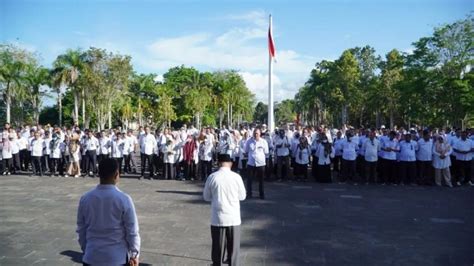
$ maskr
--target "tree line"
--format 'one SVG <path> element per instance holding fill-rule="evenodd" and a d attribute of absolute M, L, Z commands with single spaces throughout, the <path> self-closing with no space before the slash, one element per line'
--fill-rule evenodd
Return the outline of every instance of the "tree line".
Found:
<path fill-rule="evenodd" d="M 227 70 L 212 72 L 201 72 L 192 67 L 179 66 L 169 69 L 163 76 L 163 80 L 159 81 L 156 74 L 138 74 L 133 69 L 130 56 L 111 53 L 103 49 L 91 47 L 87 50 L 69 50 L 58 56 L 49 69 L 38 64 L 38 55 L 32 53 L 10 44 L 0 45 L 0 84 L 4 106 L 0 110 L 1 120 L 19 125 L 26 123 L 31 124 L 41 123 L 79 125 L 86 128 L 95 128 L 99 130 L 119 125 L 128 128 L 132 124 L 162 126 L 180 125 L 184 123 L 192 123 L 199 127 L 203 125 L 236 125 L 243 121 L 251 121 L 253 113 L 254 96 L 247 87 L 241 75 L 236 70 Z M 52 93 L 58 101 L 54 106 L 40 109 L 43 97 L 52 97 Z"/>
<path fill-rule="evenodd" d="M 115 54 L 99 48 L 69 50 L 58 56 L 49 69 L 39 64 L 39 56 L 11 44 L 2 44 L 0 48 L 0 90 L 3 103 L 0 107 L 0 122 L 10 121 L 19 125 L 25 123 L 72 124 L 100 129 L 121 125 L 126 128 L 133 124 L 163 126 L 178 126 L 184 123 L 192 123 L 198 127 L 204 125 L 221 126 L 225 124 L 235 126 L 244 121 L 256 121 L 265 123 L 267 118 L 267 105 L 261 102 L 255 104 L 255 97 L 247 87 L 243 79 L 235 69 L 203 73 L 192 67 L 179 66 L 169 69 L 163 76 L 163 80 L 158 80 L 156 74 L 141 74 L 134 71 L 130 56 Z M 315 64 L 306 83 L 299 90 L 293 99 L 287 99 L 275 104 L 276 123 L 296 122 L 301 124 L 341 126 L 347 124 L 358 126 L 430 126 L 473 126 L 474 122 L 474 21 L 471 15 L 461 20 L 435 28 L 431 36 L 421 38 L 413 43 L 413 52 L 401 52 L 395 48 L 381 58 L 371 46 L 357 47 L 345 50 L 336 60 L 323 60 Z M 41 109 L 43 97 L 53 97 L 58 100 L 54 106 Z"/>

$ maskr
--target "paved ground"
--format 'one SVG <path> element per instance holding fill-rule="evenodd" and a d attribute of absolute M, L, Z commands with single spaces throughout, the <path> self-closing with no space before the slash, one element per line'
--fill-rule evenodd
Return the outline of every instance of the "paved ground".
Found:
<path fill-rule="evenodd" d="M 429 187 L 383 186 L 322 185 L 310 183 L 267 183 L 266 200 L 249 200 L 242 204 L 243 227 L 242 238 L 242 265 L 455 265 L 474 265 L 474 189 L 466 187 L 453 189 Z M 81 254 L 76 238 L 75 229 L 76 207 L 81 194 L 93 187 L 98 180 L 90 178 L 77 179 L 54 177 L 0 176 L 0 265 L 73 265 L 80 262 Z M 202 182 L 156 181 L 123 178 L 120 187 L 134 198 L 139 218 L 142 240 L 142 265 L 210 265 L 209 205 L 201 200 Z"/>

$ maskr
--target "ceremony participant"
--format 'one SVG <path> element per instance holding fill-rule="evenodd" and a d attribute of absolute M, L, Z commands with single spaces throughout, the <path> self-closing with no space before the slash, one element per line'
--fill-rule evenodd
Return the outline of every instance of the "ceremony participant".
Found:
<path fill-rule="evenodd" d="M 241 136 L 238 130 L 234 130 L 232 136 L 234 144 L 235 142 L 234 148 L 232 152 L 231 158 L 233 162 L 232 167 L 232 171 L 237 172 L 240 159 L 240 146 Z"/>
<path fill-rule="evenodd" d="M 43 152 L 45 147 L 45 143 L 43 138 L 41 138 L 40 132 L 35 132 L 34 134 L 34 138 L 31 142 L 30 144 L 31 156 L 32 172 L 31 176 L 36 175 L 38 175 L 42 177 L 43 173 L 42 164 L 42 160 Z"/>
<path fill-rule="evenodd" d="M 416 156 L 417 162 L 418 178 L 417 183 L 420 185 L 433 185 L 434 181 L 433 176 L 433 169 L 432 165 L 433 155 L 433 141 L 430 136 L 430 132 L 427 130 L 422 131 L 422 138 L 418 139 L 417 146 Z"/>
<path fill-rule="evenodd" d="M 396 185 L 399 183 L 399 179 L 397 169 L 397 152 L 399 151 L 397 138 L 395 138 L 396 134 L 396 131 L 391 131 L 387 139 L 386 137 L 382 143 L 381 150 L 383 151 L 382 155 L 383 161 L 383 165 L 380 166 L 383 172 L 382 176 L 383 180 L 382 181 L 382 185 L 394 183 L 392 184 Z"/>
<path fill-rule="evenodd" d="M 361 182 L 365 182 L 366 184 L 371 183 L 375 183 L 378 181 L 376 180 L 377 174 L 376 174 L 378 159 L 378 154 L 381 149 L 380 141 L 376 137 L 375 129 L 369 132 L 369 136 L 363 144 L 362 147 L 364 156 L 365 168 L 365 173 Z"/>
<path fill-rule="evenodd" d="M 199 149 L 198 144 L 197 137 L 192 135 L 188 135 L 185 143 L 183 149 L 183 157 L 185 165 L 185 169 L 184 178 L 187 180 L 193 180 L 197 179 L 197 167 L 199 158 Z"/>
<path fill-rule="evenodd" d="M 308 144 L 308 140 L 305 136 L 301 136 L 300 139 L 300 143 L 297 145 L 295 157 L 295 177 L 297 181 L 307 181 L 308 177 L 308 164 L 310 163 L 310 159 L 311 153 L 310 148 Z"/>
<path fill-rule="evenodd" d="M 260 136 L 261 132 L 260 128 L 256 128 L 253 132 L 253 138 L 249 139 L 246 143 L 244 151 L 248 157 L 247 167 L 248 171 L 247 186 L 247 197 L 252 199 L 252 183 L 253 179 L 257 179 L 259 182 L 259 191 L 260 199 L 265 199 L 264 186 L 264 181 L 263 183 L 265 168 L 265 156 L 269 151 L 268 145 L 266 141 Z"/>
<path fill-rule="evenodd" d="M 49 129 L 44 132 L 44 137 L 43 137 L 45 144 L 45 146 L 42 158 L 42 163 L 43 169 L 45 173 L 50 173 L 51 171 L 51 162 L 50 160 L 51 148 L 50 144 L 52 139 Z"/>
<path fill-rule="evenodd" d="M 99 170 L 100 184 L 95 188 L 86 193 L 81 197 L 77 213 L 77 227 L 78 241 L 83 252 L 83 256 L 82 260 L 85 265 L 131 265 L 138 266 L 139 261 L 138 257 L 140 250 L 140 242 L 139 227 L 134 205 L 131 197 L 116 187 L 120 179 L 119 167 L 116 161 L 112 159 L 103 159 L 99 165 Z"/>
<path fill-rule="evenodd" d="M 273 140 L 271 136 L 269 131 L 265 131 L 264 136 L 263 138 L 266 140 L 269 147 L 269 151 L 266 155 L 266 158 L 265 175 L 267 179 L 267 180 L 272 179 L 273 167 L 273 161 L 274 147 Z"/>
<path fill-rule="evenodd" d="M 57 176 L 59 172 L 62 177 L 63 173 L 62 154 L 60 144 L 61 144 L 61 140 L 58 135 L 57 133 L 53 133 L 51 142 L 50 143 L 50 152 L 51 150 L 50 157 L 51 165 L 50 172 L 50 176 Z"/>
<path fill-rule="evenodd" d="M 340 130 L 338 130 L 336 134 L 336 140 L 335 138 L 333 144 L 335 151 L 335 156 L 333 162 L 334 171 L 337 172 L 338 177 L 342 176 L 341 175 L 341 170 L 342 154 L 342 150 L 341 143 L 342 145 L 344 139 Z"/>
<path fill-rule="evenodd" d="M 436 141 L 433 147 L 433 166 L 435 170 L 435 184 L 438 186 L 442 186 L 442 178 L 448 187 L 453 187 L 451 180 L 450 166 L 451 164 L 450 155 L 452 152 L 452 148 L 449 143 L 446 143 L 443 136 L 439 135 L 436 139 Z"/>
<path fill-rule="evenodd" d="M 277 137 L 276 135 L 274 146 L 275 146 L 277 159 L 276 161 L 277 167 L 277 175 L 278 181 L 287 180 L 290 170 L 290 144 L 288 139 L 283 129 L 279 129 Z M 283 169 L 285 170 L 283 173 Z"/>
<path fill-rule="evenodd" d="M 157 148 L 157 141 L 155 137 L 151 132 L 149 126 L 145 127 L 145 134 L 141 137 L 140 141 L 141 163 L 141 175 L 139 178 L 139 180 L 143 179 L 145 174 L 145 170 L 148 162 L 149 174 L 149 179 L 152 180 L 154 176 L 154 172 L 153 155 L 154 153 Z"/>
<path fill-rule="evenodd" d="M 165 180 L 174 180 L 176 177 L 176 167 L 175 169 L 176 155 L 175 157 L 176 149 L 175 151 L 176 146 L 174 137 L 171 134 L 167 136 L 166 143 L 165 145 L 162 145 L 163 160 L 164 166 L 163 175 Z"/>
<path fill-rule="evenodd" d="M 232 162 L 229 154 L 218 154 L 219 170 L 213 173 L 207 178 L 203 193 L 204 200 L 211 202 L 211 227 L 212 249 L 211 255 L 212 259 L 212 265 L 219 266 L 225 263 L 234 266 L 240 265 L 240 238 L 241 228 L 240 201 L 244 200 L 246 195 L 246 191 L 241 177 L 236 173 L 231 171 Z M 227 257 L 223 256 L 227 251 Z"/>
<path fill-rule="evenodd" d="M 7 130 L 3 132 L 2 137 L 2 146 L 3 170 L 3 175 L 10 175 L 13 170 L 13 156 L 12 152 L 13 148 L 12 146 L 17 144 L 13 142 L 11 137 L 10 139 L 10 135 L 8 130 Z"/>
<path fill-rule="evenodd" d="M 108 134 L 106 131 L 102 131 L 100 134 L 99 142 L 98 155 L 98 163 L 104 159 L 109 158 L 110 151 L 111 147 L 111 138 L 109 138 Z"/>
<path fill-rule="evenodd" d="M 342 176 L 340 180 L 343 183 L 347 181 L 352 182 L 357 185 L 355 178 L 356 178 L 356 160 L 358 148 L 358 143 L 353 139 L 353 135 L 352 131 L 348 131 L 346 135 L 346 139 L 343 140 L 341 144 L 342 156 Z"/>
<path fill-rule="evenodd" d="M 19 141 L 18 134 L 15 130 L 11 129 L 10 130 L 9 140 L 11 144 L 12 160 L 12 164 L 11 173 L 14 174 L 21 170 L 20 157 L 20 145 Z"/>
<path fill-rule="evenodd" d="M 18 136 L 18 144 L 20 151 L 20 167 L 21 171 L 25 171 L 25 172 L 29 170 L 30 155 L 30 151 L 28 150 L 29 146 L 29 140 L 30 132 L 25 129 L 25 132 L 24 132 Z"/>
<path fill-rule="evenodd" d="M 210 131 L 206 129 L 203 133 L 202 131 L 201 134 L 198 139 L 199 143 L 199 165 L 200 179 L 204 181 L 211 174 L 212 170 L 212 160 L 214 144 L 213 143 L 213 138 L 211 134 L 205 132 L 209 132 Z"/>
<path fill-rule="evenodd" d="M 335 157 L 335 149 L 331 143 L 328 140 L 327 136 L 324 133 L 319 140 L 320 142 L 317 147 L 315 152 L 317 160 L 317 177 L 316 181 L 323 183 L 332 183 L 331 166 L 331 159 Z"/>
<path fill-rule="evenodd" d="M 239 160 L 240 158 L 239 165 L 239 172 L 241 176 L 247 178 L 247 167 L 248 157 L 246 153 L 245 152 L 245 147 L 246 143 L 249 139 L 249 135 L 248 131 L 244 131 L 242 135 L 243 136 L 241 140 L 239 142 Z"/>
<path fill-rule="evenodd" d="M 456 159 L 458 167 L 459 174 L 458 183 L 461 182 L 464 184 L 469 184 L 470 186 L 474 186 L 474 184 L 472 180 L 473 170 L 471 169 L 472 165 L 472 161 L 474 150 L 474 143 L 468 138 L 467 131 L 462 131 L 459 140 L 453 145 L 453 149 L 456 153 Z"/>
<path fill-rule="evenodd" d="M 137 138 L 133 135 L 133 131 L 132 130 L 128 130 L 125 138 L 124 155 L 124 172 L 127 173 L 137 173 L 137 168 L 133 154 L 134 155 L 137 149 L 138 143 L 138 142 Z"/>
<path fill-rule="evenodd" d="M 85 159 L 85 173 L 87 176 L 87 174 L 92 177 L 97 173 L 97 150 L 99 147 L 99 141 L 94 135 L 92 131 L 89 131 L 84 141 L 84 146 L 83 146 L 85 153 L 85 158 L 83 158 L 83 160 Z"/>
<path fill-rule="evenodd" d="M 67 148 L 69 152 L 69 162 L 70 160 L 66 173 L 67 173 L 66 177 L 69 176 L 73 176 L 74 178 L 78 178 L 81 173 L 81 168 L 80 164 L 81 156 L 80 145 L 79 136 L 77 133 L 73 133 L 70 139 L 69 140 L 68 146 Z"/>
<path fill-rule="evenodd" d="M 400 180 L 404 184 L 408 185 L 416 180 L 416 157 L 417 143 L 410 138 L 412 137 L 410 133 L 406 133 L 403 140 L 399 141 L 399 149 L 400 157 L 399 155 L 400 163 Z"/>
<path fill-rule="evenodd" d="M 113 138 L 111 142 L 110 143 L 111 152 L 110 154 L 112 159 L 116 161 L 119 168 L 119 173 L 122 174 L 122 173 L 123 151 L 125 147 L 125 143 L 121 133 L 120 132 L 116 132 L 112 138 Z M 107 157 L 103 157 L 102 161 L 103 160 L 107 159 Z"/>
<path fill-rule="evenodd" d="M 311 164 L 312 162 L 311 172 L 312 176 L 315 180 L 319 180 L 318 173 L 318 168 L 319 170 L 318 163 L 319 161 L 318 154 L 319 156 L 318 151 L 319 145 L 322 140 L 322 136 L 325 135 L 321 133 L 318 133 L 317 135 L 316 133 L 312 139 L 313 140 L 311 144 L 311 153 L 312 157 Z"/>

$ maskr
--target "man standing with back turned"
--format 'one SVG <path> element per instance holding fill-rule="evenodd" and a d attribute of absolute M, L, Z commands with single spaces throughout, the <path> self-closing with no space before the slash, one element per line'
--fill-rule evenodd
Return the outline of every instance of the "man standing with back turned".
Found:
<path fill-rule="evenodd" d="M 109 266 L 118 265 L 125 265 L 138 266 L 138 256 L 140 248 L 140 239 L 138 223 L 134 205 L 130 196 L 119 190 L 116 186 L 119 180 L 119 167 L 116 161 L 110 158 L 101 161 L 99 167 L 100 184 L 95 188 L 84 194 L 80 200 L 77 217 L 77 230 L 79 243 L 84 254 L 82 259 L 84 265 L 105 265 Z"/>
<path fill-rule="evenodd" d="M 218 266 L 222 265 L 224 259 L 225 250 L 227 250 L 227 263 L 232 266 L 239 265 L 240 239 L 240 227 L 241 223 L 240 208 L 240 201 L 244 200 L 246 196 L 246 191 L 241 177 L 236 173 L 231 171 L 232 161 L 229 154 L 219 154 L 218 161 L 220 169 L 209 176 L 207 179 L 203 193 L 203 196 L 206 201 L 211 201 L 211 227 L 212 249 L 212 261 L 214 266 Z"/>

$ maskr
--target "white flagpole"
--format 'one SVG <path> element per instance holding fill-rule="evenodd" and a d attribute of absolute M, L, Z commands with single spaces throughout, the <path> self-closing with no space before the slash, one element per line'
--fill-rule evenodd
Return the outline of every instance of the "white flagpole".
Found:
<path fill-rule="evenodd" d="M 268 129 L 271 134 L 274 130 L 274 116 L 273 97 L 273 86 L 272 82 L 273 68 L 273 60 L 270 52 L 269 54 L 269 75 L 268 73 L 269 78 L 268 97 Z M 270 30 L 271 28 L 272 30 L 272 17 L 270 14 L 269 19 Z"/>

